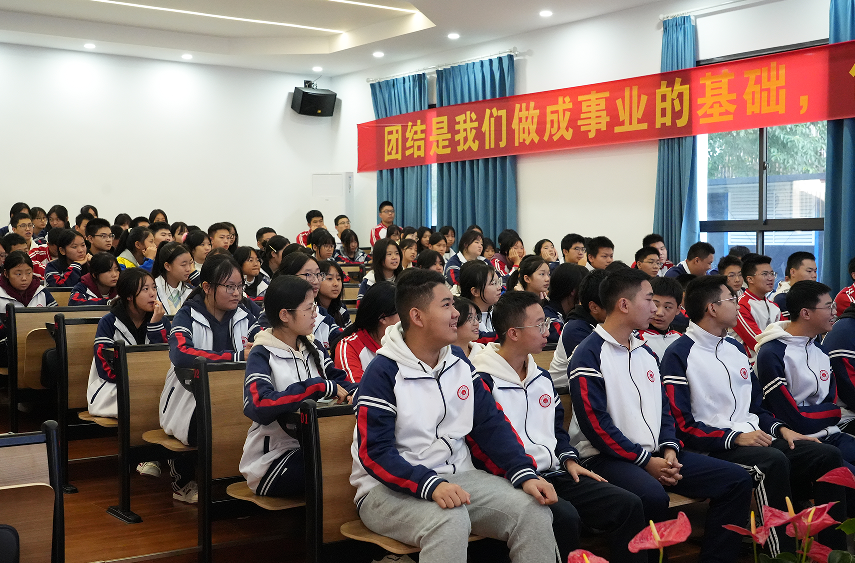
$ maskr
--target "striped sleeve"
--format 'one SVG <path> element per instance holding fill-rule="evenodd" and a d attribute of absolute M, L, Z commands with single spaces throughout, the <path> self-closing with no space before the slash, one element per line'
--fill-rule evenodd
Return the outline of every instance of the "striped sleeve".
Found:
<path fill-rule="evenodd" d="M 75 287 L 80 280 L 82 268 L 79 263 L 73 262 L 69 265 L 61 270 L 59 270 L 57 261 L 52 261 L 47 266 L 45 270 L 45 279 L 48 287 Z"/>
<path fill-rule="evenodd" d="M 359 357 L 359 351 L 356 345 L 356 335 L 352 335 L 340 341 L 335 350 L 335 366 L 340 369 L 344 370 L 347 374 L 348 380 L 354 383 L 359 383 L 362 377 L 364 370 Z"/>
<path fill-rule="evenodd" d="M 757 342 L 757 338 L 762 331 L 754 319 L 751 307 L 751 298 L 745 294 L 739 303 L 738 310 L 737 323 L 734 330 L 740 338 L 748 351 L 753 355 Z"/>
<path fill-rule="evenodd" d="M 170 360 L 176 368 L 192 368 L 195 357 L 203 357 L 212 362 L 235 361 L 240 361 L 243 350 L 236 353 L 234 350 L 212 351 L 199 349 L 194 346 L 192 330 L 192 320 L 187 308 L 182 308 L 175 316 L 168 340 L 170 345 Z"/>
<path fill-rule="evenodd" d="M 94 363 L 98 374 L 101 379 L 112 383 L 116 383 L 116 374 L 113 369 L 112 365 L 113 351 L 114 349 L 115 317 L 112 313 L 104 316 L 98 323 L 94 344 Z"/>

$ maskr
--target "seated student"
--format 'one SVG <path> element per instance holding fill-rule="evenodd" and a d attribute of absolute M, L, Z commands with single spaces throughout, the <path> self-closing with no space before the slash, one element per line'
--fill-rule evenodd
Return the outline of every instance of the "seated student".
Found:
<path fill-rule="evenodd" d="M 594 328 L 605 320 L 605 311 L 600 300 L 599 289 L 600 284 L 609 274 L 603 270 L 595 270 L 587 273 L 579 284 L 579 303 L 569 314 L 562 329 L 559 341 L 550 364 L 549 371 L 555 385 L 560 388 L 568 385 L 567 375 L 570 357 L 577 346 L 593 332 Z"/>
<path fill-rule="evenodd" d="M 460 350 L 449 345 L 456 340 L 458 314 L 441 274 L 412 268 L 401 274 L 397 284 L 396 307 L 402 321 L 388 330 L 384 344 L 364 374 L 354 400 L 357 424 L 352 447 L 353 467 L 350 480 L 357 490 L 355 499 L 362 522 L 372 531 L 420 548 L 420 563 L 465 563 L 469 533 L 507 540 L 513 563 L 546 563 L 557 561 L 556 544 L 551 534 L 543 534 L 551 525 L 551 513 L 545 506 L 557 500 L 553 486 L 538 476 L 533 462 L 526 454 L 512 428 Z M 505 471 L 509 481 L 474 468 L 469 448 L 482 450 L 492 464 Z"/>
<path fill-rule="evenodd" d="M 371 229 L 369 240 L 369 244 L 373 247 L 380 240 L 386 237 L 386 231 L 390 226 L 394 224 L 395 214 L 395 210 L 391 201 L 384 201 L 379 204 L 378 208 L 380 223 Z"/>
<path fill-rule="evenodd" d="M 401 238 L 402 230 L 401 228 L 395 225 L 391 225 L 391 226 L 387 228 L 386 234 L 385 238 L 389 238 L 399 244 Z"/>
<path fill-rule="evenodd" d="M 203 265 L 212 248 L 209 236 L 203 231 L 198 230 L 194 231 L 189 231 L 183 242 L 190 252 L 193 260 L 194 271 L 191 275 L 190 282 L 194 287 L 198 285 L 198 279 Z"/>
<path fill-rule="evenodd" d="M 334 225 L 336 232 L 334 236 L 336 243 L 336 251 L 340 251 L 342 246 L 341 235 L 344 230 L 349 230 L 351 227 L 349 218 L 345 215 L 339 215 L 334 218 Z"/>
<path fill-rule="evenodd" d="M 229 231 L 228 244 L 227 249 L 232 256 L 236 250 L 239 246 L 239 235 L 234 224 L 227 221 L 223 221 L 222 224 L 226 225 Z"/>
<path fill-rule="evenodd" d="M 525 256 L 524 243 L 516 231 L 509 229 L 505 229 L 498 237 L 499 248 L 489 260 L 490 264 L 494 267 L 501 277 L 503 285 L 505 285 L 508 277 L 512 271 L 519 267 L 520 263 Z"/>
<path fill-rule="evenodd" d="M 837 310 L 841 312 L 846 311 L 847 308 L 855 302 L 855 282 L 852 285 L 844 287 L 837 295 L 835 299 Z M 848 272 L 851 279 L 855 280 L 855 256 L 848 262 Z"/>
<path fill-rule="evenodd" d="M 168 218 L 165 212 L 161 209 L 155 209 L 150 212 L 149 217 L 149 221 L 150 225 L 159 222 L 169 223 Z"/>
<path fill-rule="evenodd" d="M 542 239 L 535 244 L 534 251 L 534 255 L 539 256 L 549 265 L 550 271 L 553 271 L 559 264 L 557 252 L 552 242 L 547 239 Z"/>
<path fill-rule="evenodd" d="M 231 256 L 210 256 L 202 267 L 200 285 L 194 289 L 174 318 L 169 336 L 171 364 L 160 399 L 159 412 L 160 425 L 165 432 L 187 445 L 196 445 L 196 403 L 193 394 L 185 388 L 176 375 L 176 368 L 193 368 L 195 357 L 202 356 L 210 362 L 245 361 L 258 327 L 255 316 L 242 302 L 243 284 L 239 267 Z M 198 496 L 198 487 L 193 479 L 195 464 L 191 454 L 169 461 L 173 483 L 173 498 L 183 502 L 196 503 Z"/>
<path fill-rule="evenodd" d="M 444 257 L 446 260 L 455 254 L 454 248 L 454 244 L 456 241 L 456 231 L 453 227 L 449 225 L 445 225 L 439 229 L 439 233 L 443 235 L 446 239 L 447 251 Z"/>
<path fill-rule="evenodd" d="M 86 205 L 82 206 L 80 210 L 80 214 L 88 214 L 92 216 L 92 218 L 97 218 L 99 217 L 97 208 L 94 205 Z"/>
<path fill-rule="evenodd" d="M 73 230 L 85 237 L 86 233 L 86 227 L 88 222 L 96 218 L 95 216 L 89 213 L 82 213 L 76 216 L 75 223 Z"/>
<path fill-rule="evenodd" d="M 12 224 L 12 220 L 17 214 L 24 213 L 28 215 L 30 214 L 30 207 L 26 203 L 22 202 L 17 202 L 10 208 L 10 225 L 0 228 L 0 236 L 4 236 L 9 233 L 13 232 L 14 228 Z"/>
<path fill-rule="evenodd" d="M 838 398 L 837 402 L 839 406 L 847 408 L 851 405 L 855 406 L 855 306 L 851 305 L 840 314 L 832 329 L 824 338 L 822 347 L 828 354 L 836 382 Z M 855 433 L 855 425 L 847 423 L 848 424 L 839 424 L 842 430 L 850 434 Z"/>
<path fill-rule="evenodd" d="M 565 263 L 584 265 L 586 257 L 586 246 L 584 237 L 575 233 L 569 233 L 562 238 L 561 243 L 561 249 L 563 257 Z"/>
<path fill-rule="evenodd" d="M 89 272 L 81 277 L 79 282 L 75 285 L 69 297 L 68 306 L 108 305 L 108 301 L 117 296 L 117 284 L 121 270 L 116 259 L 112 254 L 105 252 L 99 252 L 94 255 L 88 264 Z"/>
<path fill-rule="evenodd" d="M 165 222 L 154 222 L 150 224 L 149 230 L 153 232 L 155 246 L 159 247 L 162 242 L 169 242 L 174 240 L 173 238 L 171 229 L 169 224 Z"/>
<path fill-rule="evenodd" d="M 255 249 L 248 246 L 244 246 L 237 248 L 233 256 L 240 267 L 244 278 L 244 290 L 246 295 L 251 299 L 255 301 L 262 301 L 266 290 L 270 282 L 270 278 L 261 270 L 261 262 Z"/>
<path fill-rule="evenodd" d="M 611 240 L 604 236 L 590 238 L 586 245 L 587 261 L 586 268 L 590 271 L 597 269 L 606 269 L 614 260 L 614 245 Z"/>
<path fill-rule="evenodd" d="M 548 343 L 557 343 L 560 339 L 565 320 L 578 304 L 578 292 L 581 281 L 588 273 L 584 267 L 574 263 L 566 264 L 560 265 L 552 271 L 549 287 L 548 299 L 543 305 L 544 313 L 549 322 L 550 331 L 547 339 Z"/>
<path fill-rule="evenodd" d="M 681 300 L 678 313 L 671 324 L 671 328 L 681 333 L 685 333 L 689 325 L 689 319 Z M 691 274 L 682 274 L 676 278 L 676 280 L 682 288 L 684 293 L 687 286 L 686 285 L 698 277 Z"/>
<path fill-rule="evenodd" d="M 416 251 L 417 243 L 414 239 L 403 239 L 399 246 L 402 256 L 402 270 L 413 267 L 417 257 Z"/>
<path fill-rule="evenodd" d="M 5 324 L 5 314 L 7 304 L 11 303 L 16 306 L 27 307 L 48 307 L 57 305 L 55 299 L 33 274 L 32 261 L 24 251 L 14 251 L 5 256 L 0 277 L 0 366 L 4 367 L 8 366 L 7 345 L 7 330 Z"/>
<path fill-rule="evenodd" d="M 357 307 L 359 307 L 360 302 L 365 293 L 371 285 L 378 281 L 389 281 L 394 283 L 396 278 L 402 272 L 401 261 L 401 254 L 398 245 L 390 239 L 384 239 L 379 240 L 374 246 L 372 251 L 373 261 L 373 269 L 366 274 L 361 281 L 358 292 L 357 299 Z"/>
<path fill-rule="evenodd" d="M 664 243 L 664 239 L 660 234 L 653 233 L 644 237 L 642 241 L 642 247 L 654 247 L 659 252 L 660 266 L 658 276 L 664 276 L 670 268 L 674 267 L 674 264 L 668 260 L 668 251 Z"/>
<path fill-rule="evenodd" d="M 141 267 L 147 271 L 151 271 L 157 251 L 157 247 L 154 243 L 154 237 L 151 231 L 146 227 L 138 226 L 130 229 L 125 232 L 120 239 L 117 250 L 119 254 L 117 258 L 121 268 L 124 269 L 130 267 Z"/>
<path fill-rule="evenodd" d="M 116 217 L 113 224 L 117 225 L 121 227 L 125 230 L 129 229 L 132 219 L 129 214 L 125 213 L 119 213 Z"/>
<path fill-rule="evenodd" d="M 418 255 L 415 266 L 420 269 L 430 269 L 442 273 L 445 266 L 444 257 L 437 251 L 428 249 L 423 251 Z"/>
<path fill-rule="evenodd" d="M 734 291 L 738 298 L 741 298 L 743 291 L 742 260 L 732 255 L 726 255 L 719 260 L 717 267 L 718 275 L 724 275 L 727 279 L 727 285 Z"/>
<path fill-rule="evenodd" d="M 308 229 L 297 234 L 296 243 L 308 247 L 309 243 L 308 238 L 313 231 L 324 226 L 323 214 L 318 210 L 311 210 L 306 213 L 306 218 Z"/>
<path fill-rule="evenodd" d="M 524 257 L 520 263 L 518 268 L 512 272 L 507 281 L 507 286 L 509 290 L 517 290 L 533 292 L 544 302 L 546 298 L 550 283 L 550 271 L 549 266 L 544 259 L 536 255 L 529 255 Z"/>
<path fill-rule="evenodd" d="M 172 236 L 172 240 L 179 242 L 183 242 L 186 235 L 189 231 L 187 224 L 181 221 L 170 224 L 170 231 Z"/>
<path fill-rule="evenodd" d="M 48 287 L 68 287 L 72 288 L 79 282 L 82 275 L 88 272 L 88 261 L 91 257 L 87 252 L 84 237 L 76 231 L 70 230 L 64 230 L 57 241 L 58 255 L 57 259 L 48 263 L 45 269 L 45 282 Z"/>
<path fill-rule="evenodd" d="M 371 260 L 370 257 L 363 251 L 359 247 L 359 240 L 354 230 L 346 229 L 340 233 L 341 241 L 341 249 L 335 251 L 333 258 L 337 263 L 361 265 Z"/>
<path fill-rule="evenodd" d="M 660 362 L 668 347 L 681 337 L 681 332 L 674 330 L 671 326 L 680 311 L 684 293 L 681 284 L 672 278 L 656 277 L 650 280 L 653 291 L 653 300 L 656 310 L 650 321 L 649 327 L 638 331 L 638 336 L 656 355 Z"/>
<path fill-rule="evenodd" d="M 789 315 L 786 305 L 786 294 L 792 285 L 800 281 L 806 280 L 817 281 L 817 266 L 815 257 L 812 253 L 800 251 L 792 254 L 788 257 L 786 268 L 785 279 L 779 283 L 775 293 L 769 297 L 779 308 L 781 312 L 781 320 L 789 320 Z"/>
<path fill-rule="evenodd" d="M 457 338 L 454 345 L 460 348 L 467 357 L 471 357 L 472 354 L 483 349 L 485 345 L 476 341 L 480 338 L 480 327 L 481 313 L 471 300 L 457 296 L 454 296 L 454 306 L 460 315 L 457 322 Z"/>
<path fill-rule="evenodd" d="M 129 229 L 132 229 L 136 227 L 141 226 L 147 228 L 149 227 L 150 223 L 147 217 L 141 216 L 133 218 L 129 224 Z"/>
<path fill-rule="evenodd" d="M 210 238 L 212 249 L 217 248 L 224 248 L 228 249 L 231 245 L 231 232 L 227 224 L 223 222 L 217 222 L 208 227 L 208 234 Z"/>
<path fill-rule="evenodd" d="M 428 244 L 428 249 L 432 250 L 438 253 L 444 257 L 447 251 L 448 246 L 446 241 L 445 236 L 440 233 L 435 233 L 430 236 Z"/>
<path fill-rule="evenodd" d="M 115 256 L 119 253 L 115 250 L 118 248 L 118 244 L 124 231 L 121 226 L 115 225 L 110 226 L 112 237 L 111 248 L 110 253 Z"/>
<path fill-rule="evenodd" d="M 312 249 L 317 260 L 320 261 L 333 260 L 333 256 L 335 251 L 335 239 L 325 228 L 318 228 L 309 235 L 307 247 Z"/>
<path fill-rule="evenodd" d="M 29 245 L 24 237 L 15 232 L 11 232 L 2 237 L 4 248 L 7 248 L 7 253 L 15 251 L 19 251 L 28 252 Z"/>
<path fill-rule="evenodd" d="M 53 205 L 48 212 L 48 224 L 50 229 L 59 228 L 70 228 L 68 209 L 61 205 Z"/>
<path fill-rule="evenodd" d="M 837 391 L 829 358 L 818 342 L 818 337 L 832 329 L 835 316 L 835 310 L 829 287 L 816 281 L 801 281 L 793 285 L 786 296 L 792 320 L 772 323 L 757 338 L 755 371 L 764 391 L 764 404 L 776 417 L 795 431 L 839 447 L 844 460 L 855 463 L 855 438 L 848 434 L 841 433 L 839 429 L 855 419 L 855 411 L 836 405 Z"/>
<path fill-rule="evenodd" d="M 113 248 L 113 244 L 114 236 L 110 225 L 107 220 L 98 218 L 92 220 L 87 223 L 86 232 L 86 239 L 89 244 L 90 252 L 93 256 L 98 253 L 105 252 L 110 253 Z"/>
<path fill-rule="evenodd" d="M 287 238 L 278 235 L 274 235 L 262 243 L 261 262 L 261 269 L 271 280 L 281 264 L 284 249 L 290 244 Z"/>
<path fill-rule="evenodd" d="M 47 232 L 46 244 L 36 247 L 28 252 L 33 262 L 34 273 L 40 278 L 44 278 L 45 269 L 48 263 L 58 257 L 57 243 L 62 233 L 66 229 L 60 227 L 54 228 Z"/>
<path fill-rule="evenodd" d="M 475 304 L 481 314 L 479 324 L 479 336 L 477 341 L 482 344 L 497 340 L 492 321 L 491 308 L 498 300 L 502 293 L 501 279 L 495 269 L 485 262 L 479 261 L 468 261 L 460 267 L 460 296 L 470 300 Z"/>
<path fill-rule="evenodd" d="M 33 207 L 30 212 L 33 224 L 33 231 L 34 235 L 33 237 L 36 242 L 36 245 L 40 245 L 45 243 L 46 230 L 48 225 L 48 220 L 46 211 L 39 207 Z"/>
<path fill-rule="evenodd" d="M 269 227 L 263 227 L 258 229 L 256 233 L 256 239 L 258 248 L 262 250 L 264 249 L 264 242 L 268 240 L 277 234 L 273 228 Z"/>
<path fill-rule="evenodd" d="M 310 339 L 317 309 L 310 284 L 297 276 L 281 275 L 272 281 L 264 300 L 272 327 L 257 334 L 252 348 L 247 358 L 244 398 L 244 414 L 253 421 L 248 433 L 239 466 L 240 471 L 255 494 L 262 496 L 280 497 L 301 494 L 305 491 L 304 462 L 299 442 L 287 432 L 277 419 L 281 415 L 296 411 L 303 400 L 333 399 L 336 404 L 348 402 L 350 390 L 356 388 L 346 382 L 346 374 L 333 366 L 325 350 Z"/>
<path fill-rule="evenodd" d="M 34 230 L 34 226 L 31 217 L 28 213 L 17 213 L 12 218 L 10 224 L 11 229 L 9 233 L 15 233 L 24 238 L 27 247 L 24 251 L 28 252 L 37 246 L 33 238 Z"/>
<path fill-rule="evenodd" d="M 461 264 L 474 260 L 484 260 L 481 256 L 483 248 L 483 235 L 475 230 L 465 231 L 460 240 L 460 250 L 447 259 L 444 273 L 447 283 L 451 285 L 459 285 L 459 272 Z"/>
<path fill-rule="evenodd" d="M 313 256 L 300 252 L 294 252 L 285 256 L 275 278 L 282 275 L 295 275 L 301 277 L 310 283 L 316 300 L 320 292 L 321 280 L 326 278 L 326 274 L 321 273 L 318 261 Z M 325 308 L 319 307 L 315 320 L 313 335 L 316 342 L 327 350 L 331 350 L 333 345 L 338 339 L 343 330 L 335 321 Z M 266 328 L 270 326 L 264 314 L 259 321 L 262 327 Z"/>
<path fill-rule="evenodd" d="M 677 278 L 681 275 L 688 274 L 699 276 L 707 275 L 710 270 L 715 259 L 715 248 L 707 242 L 697 242 L 690 246 L 686 259 L 668 270 L 664 275 L 667 277 Z"/>
<path fill-rule="evenodd" d="M 402 234 L 401 239 L 402 241 L 408 239 L 412 240 L 417 242 L 419 237 L 418 236 L 418 230 L 414 227 L 409 226 L 405 226 L 402 230 Z"/>
<path fill-rule="evenodd" d="M 183 245 L 174 241 L 162 243 L 156 255 L 152 269 L 152 275 L 155 279 L 157 297 L 166 311 L 166 315 L 174 316 L 181 308 L 193 289 L 190 277 L 193 272 L 193 261 L 190 251 Z"/>
<path fill-rule="evenodd" d="M 660 371 L 676 424 L 678 437 L 690 448 L 736 464 L 749 470 L 756 482 L 755 497 L 760 510 L 765 504 L 786 512 L 785 497 L 795 498 L 791 491 L 791 484 L 820 504 L 837 500 L 834 517 L 843 520 L 847 515 L 846 498 L 841 487 L 815 482 L 818 477 L 843 464 L 840 452 L 832 446 L 800 434 L 790 428 L 762 406 L 762 387 L 750 367 L 742 345 L 727 336 L 727 331 L 737 323 L 736 293 L 727 285 L 726 277 L 719 275 L 696 278 L 688 285 L 685 298 L 686 308 L 692 321 L 686 333 L 670 346 L 662 358 Z M 772 529 L 769 545 L 773 558 L 780 552 L 795 552 L 795 542 L 779 530 Z M 824 546 L 836 545 L 835 549 L 843 549 L 846 544 L 844 534 L 830 529 L 819 537 Z"/>
<path fill-rule="evenodd" d="M 658 277 L 659 275 L 661 262 L 659 253 L 654 247 L 648 246 L 644 246 L 635 253 L 635 261 L 632 266 L 632 267 L 644 272 L 651 277 Z"/>
<path fill-rule="evenodd" d="M 471 357 L 473 367 L 517 432 L 529 456 L 535 460 L 538 474 L 553 485 L 559 498 L 558 502 L 550 506 L 553 513 L 553 531 L 563 562 L 579 545 L 581 522 L 589 528 L 610 532 L 613 561 L 642 562 L 648 560 L 645 553 L 631 554 L 627 548 L 630 541 L 646 525 L 641 500 L 632 493 L 604 482 L 603 478 L 579 464 L 579 454 L 570 443 L 570 438 L 563 426 L 564 410 L 548 373 L 537 365 L 531 355 L 539 352 L 546 343 L 548 324 L 537 297 L 529 292 L 509 291 L 500 298 L 494 309 L 493 317 L 499 340 Z M 476 467 L 490 471 L 489 459 L 483 459 L 479 450 L 473 449 L 473 457 Z"/>
<path fill-rule="evenodd" d="M 771 324 L 780 321 L 780 309 L 765 296 L 774 288 L 776 275 L 771 266 L 771 257 L 753 254 L 746 256 L 743 262 L 742 271 L 743 277 L 748 286 L 739 301 L 738 323 L 734 328 L 739 340 L 745 347 L 752 365 L 756 358 L 755 348 L 759 335 Z"/>
<path fill-rule="evenodd" d="M 634 331 L 646 328 L 655 309 L 652 299 L 653 291 L 647 275 L 636 270 L 626 269 L 611 273 L 601 284 L 600 291 L 607 317 L 575 350 L 571 358 L 568 376 L 573 404 L 573 417 L 570 427 L 571 443 L 575 443 L 585 467 L 604 477 L 608 482 L 626 489 L 640 497 L 644 506 L 645 520 L 662 521 L 668 519 L 669 491 L 688 496 L 709 498 L 710 502 L 700 557 L 701 562 L 721 561 L 731 563 L 739 557 L 740 536 L 723 528 L 724 524 L 743 525 L 748 520 L 752 482 L 748 473 L 735 464 L 690 452 L 681 450 L 665 391 L 660 381 L 658 363 L 652 351 L 633 335 Z"/>
<path fill-rule="evenodd" d="M 355 321 L 345 329 L 335 347 L 334 359 L 336 367 L 345 370 L 349 381 L 355 383 L 359 383 L 367 366 L 374 358 L 388 327 L 395 325 L 400 320 L 395 307 L 395 284 L 383 281 L 371 286 L 366 293 Z"/>
<path fill-rule="evenodd" d="M 342 298 L 343 284 L 349 280 L 337 263 L 326 260 L 318 263 L 319 269 L 322 276 L 316 301 L 332 318 L 339 327 L 346 329 L 351 323 L 350 313 Z M 329 346 L 335 346 L 332 341 Z"/>
<path fill-rule="evenodd" d="M 496 246 L 492 239 L 485 237 L 483 240 L 483 245 L 482 256 L 485 261 L 492 263 L 491 261 L 493 257 L 496 253 Z"/>

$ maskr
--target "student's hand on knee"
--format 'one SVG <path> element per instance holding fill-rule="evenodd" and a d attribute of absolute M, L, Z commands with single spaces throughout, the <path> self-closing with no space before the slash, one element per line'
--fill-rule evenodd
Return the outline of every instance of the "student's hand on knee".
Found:
<path fill-rule="evenodd" d="M 761 430 L 758 430 L 740 434 L 734 439 L 737 446 L 757 447 L 766 447 L 772 444 L 773 437 Z"/>
<path fill-rule="evenodd" d="M 447 482 L 443 482 L 435 489 L 431 497 L 442 509 L 458 507 L 464 504 L 470 504 L 470 494 L 458 485 Z"/>
<path fill-rule="evenodd" d="M 674 486 L 681 477 L 679 474 L 679 468 L 672 467 L 671 463 L 664 458 L 658 457 L 652 457 L 644 468 L 647 472 L 664 486 Z"/>
<path fill-rule="evenodd" d="M 780 432 L 783 439 L 784 439 L 788 442 L 790 449 L 795 449 L 795 441 L 803 440 L 806 441 L 812 441 L 817 443 L 821 443 L 819 439 L 815 437 L 811 437 L 803 435 L 792 430 L 788 428 L 781 428 Z"/>
<path fill-rule="evenodd" d="M 524 482 L 522 486 L 523 491 L 535 498 L 540 505 L 550 505 L 557 502 L 557 495 L 552 484 L 542 478 L 535 479 L 530 479 Z"/>
<path fill-rule="evenodd" d="M 570 459 L 565 463 L 565 467 L 568 473 L 573 477 L 574 481 L 578 483 L 580 476 L 586 476 L 601 482 L 607 482 L 606 479 L 580 465 L 574 460 Z"/>

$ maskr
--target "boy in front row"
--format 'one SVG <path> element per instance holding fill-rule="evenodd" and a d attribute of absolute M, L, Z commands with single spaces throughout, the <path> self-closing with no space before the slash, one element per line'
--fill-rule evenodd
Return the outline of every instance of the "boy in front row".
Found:
<path fill-rule="evenodd" d="M 559 501 L 549 506 L 553 513 L 553 531 L 563 561 L 567 561 L 569 553 L 579 547 L 580 525 L 611 533 L 611 559 L 613 563 L 643 563 L 648 557 L 643 553 L 630 553 L 627 547 L 629 542 L 645 525 L 643 509 L 640 499 L 630 492 L 605 482 L 601 477 L 579 465 L 578 452 L 571 446 L 569 436 L 564 428 L 564 410 L 548 372 L 535 363 L 532 354 L 540 352 L 546 343 L 549 326 L 537 296 L 532 292 L 512 291 L 502 296 L 493 309 L 493 320 L 499 340 L 474 354 L 470 358 L 478 374 L 516 430 L 525 447 L 526 453 L 536 461 L 538 473 L 555 487 Z M 473 448 L 475 465 L 497 474 L 503 473 L 482 458 L 480 450 Z"/>
<path fill-rule="evenodd" d="M 362 521 L 372 531 L 421 548 L 421 563 L 466 563 L 469 532 L 509 542 L 511 560 L 517 563 L 557 563 L 559 554 L 551 530 L 552 516 L 546 505 L 557 502 L 554 486 L 537 475 L 533 460 L 527 455 L 519 439 L 459 348 L 450 347 L 456 339 L 458 313 L 441 274 L 430 270 L 410 269 L 401 274 L 396 283 L 396 308 L 402 321 L 388 330 L 374 360 L 365 371 L 355 398 L 356 424 L 352 449 L 353 464 L 350 482 L 358 489 L 355 500 Z M 475 469 L 465 437 L 472 439 L 470 443 L 506 474 L 507 480 Z"/>
<path fill-rule="evenodd" d="M 584 466 L 641 498 L 647 520 L 658 522 L 668 519 L 669 491 L 688 496 L 711 498 L 700 556 L 701 563 L 717 562 L 730 563 L 738 559 L 741 540 L 738 535 L 721 527 L 725 524 L 744 525 L 748 518 L 752 483 L 747 471 L 731 463 L 681 450 L 667 398 L 660 380 L 658 363 L 652 351 L 633 335 L 633 331 L 647 328 L 656 309 L 648 276 L 639 270 L 625 269 L 610 273 L 600 286 L 600 293 L 607 317 L 574 351 L 569 367 L 570 393 L 573 400 L 573 417 L 570 427 L 571 442 L 577 445 Z"/>

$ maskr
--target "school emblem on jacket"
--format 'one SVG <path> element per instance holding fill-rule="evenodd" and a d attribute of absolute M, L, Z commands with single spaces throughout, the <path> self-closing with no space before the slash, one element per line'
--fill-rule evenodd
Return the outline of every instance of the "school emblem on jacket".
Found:
<path fill-rule="evenodd" d="M 647 373 L 647 377 L 650 382 L 654 382 L 655 380 L 655 375 L 653 371 L 651 370 L 650 369 Z"/>
<path fill-rule="evenodd" d="M 464 385 L 459 388 L 457 392 L 457 396 L 462 400 L 466 400 L 469 396 L 470 391 L 468 387 L 469 386 Z"/>
<path fill-rule="evenodd" d="M 827 370 L 821 370 L 820 373 L 820 378 L 822 381 L 826 381 L 829 379 L 829 375 Z"/>
<path fill-rule="evenodd" d="M 547 394 L 543 394 L 539 399 L 539 404 L 544 408 L 548 408 L 551 404 L 552 398 Z"/>
<path fill-rule="evenodd" d="M 743 367 L 740 371 L 740 374 L 742 378 L 747 380 L 748 378 L 748 374 L 747 369 Z"/>

